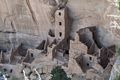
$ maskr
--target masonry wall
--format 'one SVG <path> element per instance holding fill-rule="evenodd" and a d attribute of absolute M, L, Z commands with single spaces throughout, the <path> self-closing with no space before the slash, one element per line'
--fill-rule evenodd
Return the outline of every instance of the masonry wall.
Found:
<path fill-rule="evenodd" d="M 62 38 L 62 39 L 66 38 L 69 34 L 69 29 L 71 28 L 68 28 L 68 18 L 69 20 L 68 14 L 68 10 L 65 6 L 65 8 L 60 9 L 56 11 L 55 16 L 55 36 L 58 38 Z"/>

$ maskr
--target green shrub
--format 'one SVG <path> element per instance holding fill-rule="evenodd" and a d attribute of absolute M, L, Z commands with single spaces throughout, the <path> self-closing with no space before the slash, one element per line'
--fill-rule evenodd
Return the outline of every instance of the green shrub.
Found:
<path fill-rule="evenodd" d="M 120 56 L 120 46 L 117 46 L 116 50 L 117 54 L 117 56 Z"/>
<path fill-rule="evenodd" d="M 52 76 L 51 80 L 71 80 L 71 79 L 67 77 L 67 75 L 63 69 L 59 66 L 55 67 L 51 72 Z"/>
<path fill-rule="evenodd" d="M 120 56 L 120 46 L 117 46 L 116 50 L 117 54 L 117 56 Z M 120 80 L 120 75 L 118 75 L 115 80 Z"/>
<path fill-rule="evenodd" d="M 120 75 L 118 75 L 115 80 L 120 80 Z"/>
<path fill-rule="evenodd" d="M 118 0 L 119 9 L 120 11 L 120 0 Z"/>

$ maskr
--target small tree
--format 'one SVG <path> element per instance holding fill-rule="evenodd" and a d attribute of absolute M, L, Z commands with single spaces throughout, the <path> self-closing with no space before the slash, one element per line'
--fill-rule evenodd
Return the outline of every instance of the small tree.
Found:
<path fill-rule="evenodd" d="M 119 9 L 120 11 L 120 0 L 118 0 Z"/>
<path fill-rule="evenodd" d="M 118 57 L 120 57 L 120 46 L 117 46 L 116 51 Z M 114 79 L 116 80 L 120 80 L 120 74 L 117 74 L 116 78 Z M 120 5 L 120 3 L 118 4 Z M 120 6 L 119 6 L 119 7 L 120 7 Z"/>
<path fill-rule="evenodd" d="M 117 56 L 120 56 L 120 46 L 116 46 L 116 50 Z"/>
<path fill-rule="evenodd" d="M 52 76 L 51 80 L 71 80 L 71 79 L 67 77 L 67 75 L 63 69 L 59 66 L 55 67 L 51 72 Z"/>
<path fill-rule="evenodd" d="M 120 75 L 118 75 L 115 80 L 120 80 Z"/>

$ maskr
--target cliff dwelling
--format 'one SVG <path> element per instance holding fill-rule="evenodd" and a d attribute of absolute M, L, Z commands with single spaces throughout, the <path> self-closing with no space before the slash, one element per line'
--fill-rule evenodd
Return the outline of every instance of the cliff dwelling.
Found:
<path fill-rule="evenodd" d="M 0 0 L 0 58 L 0 80 L 55 80 L 52 78 L 56 75 L 58 76 L 64 74 L 64 76 L 60 76 L 61 79 L 57 80 L 113 80 L 111 75 L 116 70 L 112 70 L 117 67 L 116 66 L 118 58 L 120 50 L 117 49 L 120 43 L 120 29 L 115 26 L 113 28 L 113 23 L 111 23 L 113 20 L 119 23 L 119 18 L 115 19 L 116 18 L 110 15 L 115 13 L 118 17 L 119 12 L 116 8 L 116 5 L 112 4 L 113 0 L 102 0 L 100 1 L 96 0 L 92 1 L 86 0 L 12 0 Z M 59 73 L 58 75 L 57 74 L 53 75 L 54 69 Z M 60 67 L 61 72 L 57 71 Z M 120 25 L 116 23 L 115 25 Z"/>

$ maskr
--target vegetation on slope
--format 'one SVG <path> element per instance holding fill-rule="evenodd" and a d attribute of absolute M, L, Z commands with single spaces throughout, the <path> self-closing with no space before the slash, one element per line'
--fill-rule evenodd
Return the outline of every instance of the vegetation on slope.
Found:
<path fill-rule="evenodd" d="M 120 55 L 120 46 L 117 46 L 116 50 L 118 58 Z M 120 80 L 120 74 L 118 75 L 117 75 L 115 80 Z"/>
<path fill-rule="evenodd" d="M 115 80 L 120 80 L 120 75 L 118 76 L 117 76 Z"/>
<path fill-rule="evenodd" d="M 117 46 L 116 49 L 117 56 L 120 56 L 120 46 Z"/>
<path fill-rule="evenodd" d="M 51 80 L 71 80 L 71 79 L 67 77 L 67 75 L 63 69 L 59 66 L 55 67 L 51 72 L 52 76 Z"/>
<path fill-rule="evenodd" d="M 119 9 L 120 11 L 120 0 L 118 0 Z"/>

